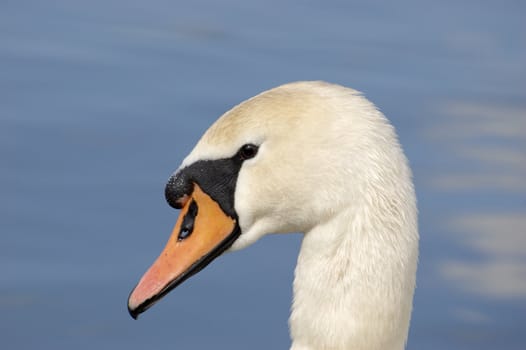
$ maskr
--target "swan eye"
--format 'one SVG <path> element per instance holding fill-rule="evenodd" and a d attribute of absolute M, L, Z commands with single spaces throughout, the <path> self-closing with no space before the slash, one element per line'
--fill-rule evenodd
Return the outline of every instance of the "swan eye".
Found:
<path fill-rule="evenodd" d="M 242 160 L 246 160 L 252 158 L 256 156 L 258 151 L 258 146 L 257 146 L 253 144 L 245 144 L 240 148 L 239 153 L 240 157 Z"/>

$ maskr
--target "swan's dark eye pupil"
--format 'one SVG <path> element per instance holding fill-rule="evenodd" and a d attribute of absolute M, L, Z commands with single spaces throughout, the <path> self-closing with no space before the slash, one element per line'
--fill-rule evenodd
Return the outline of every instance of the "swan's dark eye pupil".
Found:
<path fill-rule="evenodd" d="M 244 160 L 252 158 L 256 156 L 258 150 L 258 146 L 251 144 L 247 144 L 243 146 L 242 146 L 239 152 L 241 158 Z"/>

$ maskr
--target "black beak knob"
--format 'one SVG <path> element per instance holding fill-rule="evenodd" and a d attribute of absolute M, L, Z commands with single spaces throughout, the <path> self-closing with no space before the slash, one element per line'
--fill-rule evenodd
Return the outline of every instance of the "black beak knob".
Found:
<path fill-rule="evenodd" d="M 182 169 L 176 173 L 171 176 L 168 181 L 165 188 L 165 197 L 167 201 L 170 206 L 177 209 L 181 209 L 192 192 L 193 190 L 193 184 L 186 175 L 184 169 Z"/>

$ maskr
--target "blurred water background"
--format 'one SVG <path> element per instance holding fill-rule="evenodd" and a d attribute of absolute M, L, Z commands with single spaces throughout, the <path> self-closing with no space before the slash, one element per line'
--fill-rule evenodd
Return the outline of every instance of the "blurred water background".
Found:
<path fill-rule="evenodd" d="M 125 311 L 128 293 L 163 247 L 178 213 L 167 206 L 163 196 L 164 183 L 210 123 L 233 105 L 261 91 L 289 81 L 321 79 L 353 87 L 365 93 L 393 122 L 413 167 L 420 208 L 421 258 L 408 349 L 525 349 L 526 339 L 526 7 L 523 1 L 400 1 L 396 2 L 316 1 L 193 1 L 22 1 L 2 1 L 0 8 L 0 345 L 2 349 L 205 349 L 287 349 L 290 343 L 287 326 L 293 273 L 301 236 L 269 236 L 247 250 L 225 255 L 169 295 L 136 322 Z"/>

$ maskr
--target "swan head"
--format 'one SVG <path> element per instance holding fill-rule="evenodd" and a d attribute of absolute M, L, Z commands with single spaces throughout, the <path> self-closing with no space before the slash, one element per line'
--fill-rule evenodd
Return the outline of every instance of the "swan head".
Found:
<path fill-rule="evenodd" d="M 337 214 L 343 208 L 352 207 L 371 200 L 370 193 L 383 186 L 396 192 L 396 183 L 389 183 L 395 172 L 406 171 L 396 163 L 405 163 L 393 130 L 380 112 L 356 91 L 336 85 L 320 82 L 298 82 L 281 86 L 262 93 L 240 104 L 220 117 L 205 133 L 169 180 L 165 192 L 168 204 L 182 210 L 173 232 L 165 248 L 157 260 L 142 278 L 130 295 L 128 303 L 129 312 L 135 318 L 187 278 L 199 271 L 226 250 L 237 250 L 248 246 L 263 236 L 272 233 L 306 232 Z"/>

